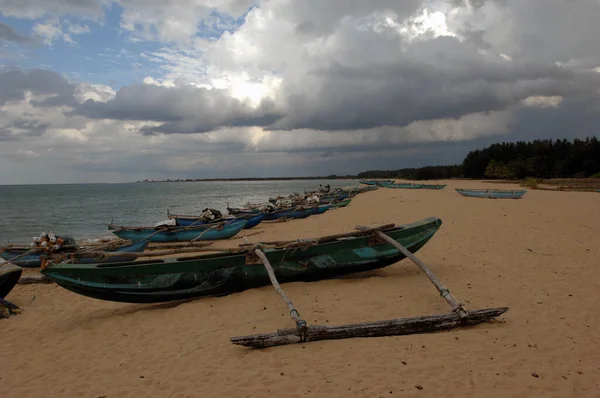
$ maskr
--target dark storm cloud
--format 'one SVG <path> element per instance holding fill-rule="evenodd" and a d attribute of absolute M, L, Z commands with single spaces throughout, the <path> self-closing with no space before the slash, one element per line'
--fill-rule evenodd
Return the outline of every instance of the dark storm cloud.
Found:
<path fill-rule="evenodd" d="M 43 135 L 47 129 L 51 126 L 51 123 L 43 123 L 34 119 L 20 118 L 4 126 L 0 127 L 0 141 L 8 141 L 17 140 L 26 137 L 37 137 Z"/>
<path fill-rule="evenodd" d="M 287 87 L 288 98 L 287 115 L 268 128 L 289 130 L 303 128 L 322 130 L 352 130 L 388 126 L 405 126 L 415 121 L 448 118 L 456 119 L 467 114 L 505 109 L 530 96 L 568 96 L 595 92 L 600 86 L 600 74 L 589 72 L 579 73 L 549 64 L 530 62 L 526 63 L 486 60 L 472 48 L 451 37 L 441 37 L 422 44 L 405 54 L 394 54 L 396 61 L 379 58 L 363 65 L 350 66 L 335 62 L 326 68 L 312 71 L 313 78 L 322 82 L 315 92 L 298 93 L 296 86 Z"/>
<path fill-rule="evenodd" d="M 221 90 L 211 90 L 190 86 L 171 88 L 149 85 L 136 85 L 125 87 L 118 91 L 114 98 L 106 102 L 87 100 L 67 115 L 82 115 L 90 118 L 165 122 L 157 127 L 147 127 L 142 130 L 144 134 L 165 133 L 199 133 L 211 131 L 219 127 L 266 125 L 271 123 L 278 118 L 274 105 L 266 100 L 256 109 L 250 108 L 240 101 L 229 96 L 228 92 Z"/>
<path fill-rule="evenodd" d="M 32 44 L 38 42 L 38 39 L 30 36 L 26 36 L 20 35 L 12 28 L 8 25 L 0 22 L 0 41 L 2 40 L 11 42 L 16 43 L 21 45 L 26 44 Z"/>
<path fill-rule="evenodd" d="M 68 105 L 73 106 L 76 102 L 74 95 L 75 85 L 68 82 L 64 77 L 57 73 L 50 71 L 39 69 L 35 69 L 30 71 L 12 70 L 0 72 L 0 108 L 10 101 L 21 101 L 25 99 L 25 93 L 30 92 L 35 95 L 48 95 L 49 97 L 43 100 L 32 100 L 31 105 L 38 107 L 48 107 Z"/>

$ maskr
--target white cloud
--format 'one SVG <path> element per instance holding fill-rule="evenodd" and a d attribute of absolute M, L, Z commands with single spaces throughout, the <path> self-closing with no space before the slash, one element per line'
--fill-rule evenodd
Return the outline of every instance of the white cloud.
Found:
<path fill-rule="evenodd" d="M 40 37 L 48 46 L 54 41 L 60 39 L 68 43 L 75 43 L 72 39 L 69 34 L 63 32 L 63 28 L 58 18 L 53 19 L 45 21 L 44 23 L 39 23 L 33 26 L 33 32 Z"/>

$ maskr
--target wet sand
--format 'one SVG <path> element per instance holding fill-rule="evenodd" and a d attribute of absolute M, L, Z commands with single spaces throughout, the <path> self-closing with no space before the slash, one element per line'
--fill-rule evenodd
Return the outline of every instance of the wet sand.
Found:
<path fill-rule="evenodd" d="M 305 238 L 352 231 L 355 225 L 405 224 L 431 216 L 440 217 L 444 224 L 428 244 L 416 253 L 469 309 L 507 306 L 510 310 L 495 322 L 433 334 L 323 341 L 257 350 L 231 345 L 230 336 L 268 332 L 293 325 L 286 308 L 271 286 L 217 298 L 204 298 L 182 303 L 141 305 L 106 302 L 77 295 L 55 285 L 17 285 L 7 298 L 24 309 L 24 313 L 0 322 L 0 397 L 381 397 L 600 397 L 600 371 L 600 193 L 530 191 L 520 200 L 493 200 L 461 197 L 454 188 L 484 188 L 519 189 L 518 185 L 490 184 L 474 181 L 452 181 L 443 191 L 384 189 L 358 195 L 349 206 L 303 220 L 265 224 L 244 232 L 251 241 Z M 418 267 L 406 259 L 385 269 L 326 281 L 281 285 L 309 324 L 344 324 L 448 312 L 448 306 Z M 235 239 L 225 245 L 238 245 L 243 240 Z"/>

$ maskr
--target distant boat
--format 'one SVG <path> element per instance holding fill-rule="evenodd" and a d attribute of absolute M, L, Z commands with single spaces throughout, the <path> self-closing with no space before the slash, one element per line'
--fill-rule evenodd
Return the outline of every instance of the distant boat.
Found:
<path fill-rule="evenodd" d="M 501 198 L 512 199 L 517 199 L 522 197 L 527 191 L 525 190 L 509 190 L 487 189 L 455 189 L 458 193 L 462 195 L 467 197 L 488 198 L 492 198 L 497 199 Z"/>
<path fill-rule="evenodd" d="M 361 184 L 373 186 L 379 185 L 387 183 L 394 183 L 395 180 L 359 180 L 360 185 Z"/>
<path fill-rule="evenodd" d="M 9 262 L 20 267 L 31 268 L 37 268 L 41 266 L 42 260 L 41 256 L 46 254 L 42 251 L 34 252 L 31 248 L 25 247 L 15 247 L 11 245 L 0 247 L 0 257 Z M 111 247 L 109 242 L 106 248 L 98 249 L 107 252 L 122 252 L 126 253 L 139 252 L 143 252 L 147 247 L 150 242 L 143 240 L 125 244 L 121 243 Z M 86 246 L 81 245 L 76 249 L 62 251 L 51 253 L 48 255 L 57 254 L 55 255 L 74 253 L 85 250 Z M 110 257 L 100 262 L 116 262 L 128 260 L 131 257 L 122 257 L 117 256 Z M 93 261 L 90 259 L 84 258 L 75 261 L 83 263 L 98 262 L 97 259 Z"/>
<path fill-rule="evenodd" d="M 167 226 L 154 227 L 118 226 L 109 225 L 108 229 L 118 237 L 135 241 L 144 240 L 148 240 L 151 242 L 188 242 L 194 240 L 217 240 L 228 239 L 239 233 L 245 226 L 248 221 L 244 220 L 243 221 L 234 223 L 225 223 L 207 224 L 189 227 Z"/>
<path fill-rule="evenodd" d="M 439 190 L 443 189 L 448 185 L 446 184 L 419 184 L 421 185 L 420 189 L 430 189 Z"/>
<path fill-rule="evenodd" d="M 381 185 L 386 188 L 407 189 L 418 189 L 422 188 L 422 184 L 401 183 L 386 183 Z"/>

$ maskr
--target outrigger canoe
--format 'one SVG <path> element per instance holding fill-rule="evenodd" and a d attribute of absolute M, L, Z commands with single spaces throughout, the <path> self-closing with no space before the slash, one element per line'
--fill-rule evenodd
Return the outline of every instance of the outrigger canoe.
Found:
<path fill-rule="evenodd" d="M 9 262 L 20 267 L 31 268 L 37 268 L 41 266 L 42 262 L 42 256 L 47 254 L 41 250 L 36 252 L 26 247 L 13 247 L 9 245 L 0 248 L 0 257 Z M 145 240 L 131 243 L 121 243 L 102 249 L 107 252 L 122 252 L 126 253 L 143 252 L 150 243 Z M 70 253 L 78 251 L 85 250 L 85 246 L 81 246 L 72 250 L 62 250 L 58 252 L 48 254 L 48 255 Z M 117 256 L 108 258 L 104 261 L 111 262 L 126 261 L 129 257 L 120 257 Z M 80 259 L 84 262 L 90 262 L 90 259 Z"/>
<path fill-rule="evenodd" d="M 509 190 L 487 189 L 456 189 L 457 192 L 463 196 L 469 197 L 486 198 L 490 198 L 495 199 L 500 198 L 513 199 L 517 199 L 522 197 L 527 191 L 525 190 Z"/>
<path fill-rule="evenodd" d="M 44 275 L 64 288 L 82 295 L 102 300 L 135 303 L 153 303 L 207 296 L 217 296 L 229 294 L 270 284 L 270 278 L 260 259 L 254 254 L 253 247 L 242 246 L 238 249 L 194 257 L 168 258 L 131 262 L 96 264 L 70 264 L 66 263 L 50 264 L 41 271 Z M 282 242 L 264 242 L 260 244 L 273 269 L 279 282 L 312 281 L 387 267 L 405 258 L 402 252 L 370 231 L 357 231 L 349 233 L 313 239 Z M 428 242 L 443 224 L 441 219 L 433 217 L 409 224 L 380 229 L 412 253 L 416 252 Z"/>
<path fill-rule="evenodd" d="M 151 242 L 185 242 L 195 240 L 217 240 L 228 239 L 239 233 L 245 226 L 248 221 L 244 220 L 243 221 L 234 223 L 224 223 L 206 224 L 198 226 L 185 227 L 173 226 L 147 227 L 140 227 L 118 226 L 109 225 L 108 228 L 112 233 L 121 238 L 136 241 L 143 240 L 147 240 Z"/>

